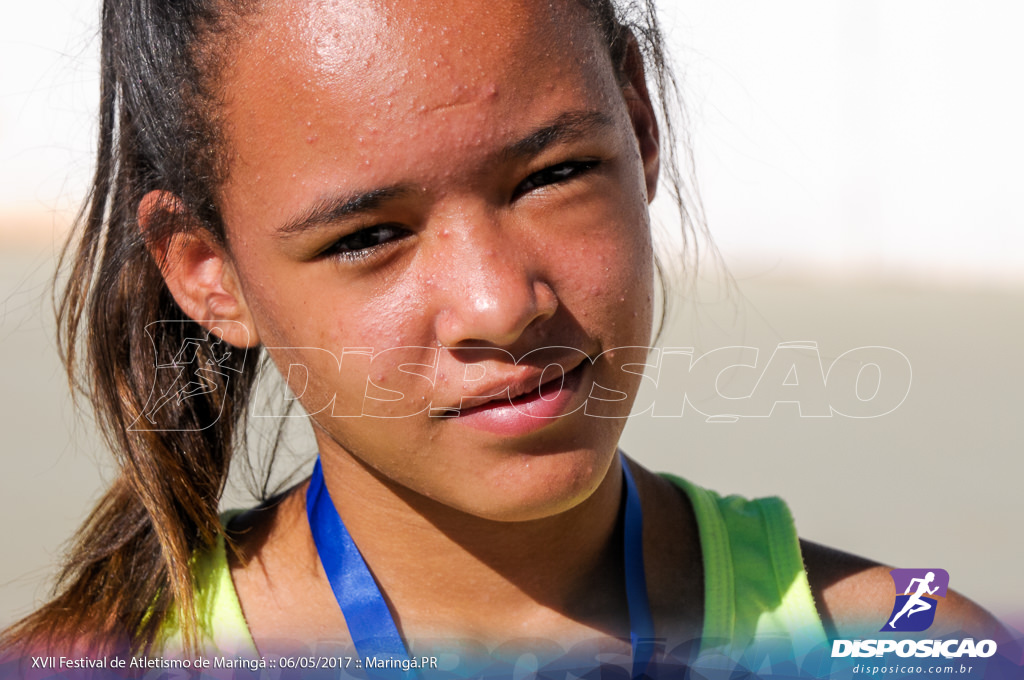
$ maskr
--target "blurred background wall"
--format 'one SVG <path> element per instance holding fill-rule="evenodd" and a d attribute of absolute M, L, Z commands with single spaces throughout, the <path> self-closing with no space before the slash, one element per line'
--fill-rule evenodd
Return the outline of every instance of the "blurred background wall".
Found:
<path fill-rule="evenodd" d="M 721 492 L 782 496 L 790 502 L 803 536 L 902 567 L 947 568 L 953 586 L 1020 628 L 1024 625 L 1024 588 L 1013 575 L 1024 558 L 1020 529 L 1024 511 L 1024 437 L 1020 413 L 1024 383 L 1024 129 L 1019 67 L 1024 61 L 1024 6 L 1007 0 L 971 4 L 920 0 L 762 3 L 736 0 L 696 3 L 662 0 L 663 17 L 690 112 L 688 125 L 708 227 L 735 282 L 724 286 L 720 267 L 706 258 L 696 282 L 678 290 L 664 345 L 694 348 L 695 357 L 721 346 L 757 347 L 762 368 L 780 342 L 815 342 L 824 369 L 846 351 L 865 346 L 891 347 L 905 355 L 914 373 L 906 399 L 889 415 L 866 419 L 801 417 L 793 405 L 779 404 L 769 417 L 711 423 L 691 408 L 680 418 L 635 417 L 622 446 L 649 466 L 682 474 Z M 0 559 L 0 625 L 12 621 L 44 596 L 63 544 L 96 498 L 110 467 L 86 413 L 71 406 L 55 350 L 47 285 L 54 266 L 54 251 L 87 187 L 95 127 L 98 43 L 94 0 L 42 0 L 5 8 L 0 31 L 0 427 L 2 529 Z M 307 438 L 293 444 L 300 456 L 312 453 Z M 668 225 L 666 205 L 655 212 Z"/>

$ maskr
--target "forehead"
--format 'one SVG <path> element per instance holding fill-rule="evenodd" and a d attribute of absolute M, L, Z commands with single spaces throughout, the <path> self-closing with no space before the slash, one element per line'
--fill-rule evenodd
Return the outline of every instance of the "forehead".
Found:
<path fill-rule="evenodd" d="M 472 0 L 271 0 L 248 22 L 241 40 L 239 75 L 245 76 L 245 62 L 260 61 L 258 68 L 270 66 L 284 76 L 288 70 L 299 70 L 303 76 L 316 75 L 320 80 L 304 83 L 313 86 L 354 76 L 356 82 L 345 82 L 352 91 L 382 91 L 412 84 L 417 78 L 431 80 L 455 76 L 468 84 L 488 78 L 497 63 L 524 60 L 536 66 L 573 55 L 577 59 L 596 58 L 592 23 L 579 0 L 503 0 L 499 2 Z"/>
<path fill-rule="evenodd" d="M 396 123 L 396 118 L 459 107 L 482 99 L 499 99 L 522 110 L 537 93 L 574 81 L 579 87 L 600 88 L 610 66 L 607 51 L 578 0 L 505 0 L 499 3 L 476 0 L 273 0 L 247 22 L 234 46 L 230 65 L 220 73 L 232 134 L 236 139 L 270 124 L 278 129 L 287 124 L 317 125 L 328 111 L 337 126 L 342 110 L 350 127 L 375 127 L 374 120 Z"/>
<path fill-rule="evenodd" d="M 245 224 L 247 229 L 269 228 L 330 191 L 360 192 L 400 183 L 429 187 L 447 186 L 459 172 L 468 177 L 488 166 L 500 149 L 568 111 L 605 110 L 628 128 L 618 82 L 606 48 L 579 0 L 271 0 L 239 33 L 230 64 L 220 73 L 225 105 L 224 126 L 229 173 L 220 195 L 226 224 Z"/>

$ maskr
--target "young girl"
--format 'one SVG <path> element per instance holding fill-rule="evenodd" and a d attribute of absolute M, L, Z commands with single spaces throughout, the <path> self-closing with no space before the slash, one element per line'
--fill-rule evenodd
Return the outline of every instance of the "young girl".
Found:
<path fill-rule="evenodd" d="M 779 500 L 723 499 L 683 480 L 652 475 L 616 447 L 637 390 L 653 322 L 655 272 L 647 209 L 663 172 L 676 199 L 682 194 L 660 103 L 672 100 L 652 4 L 600 0 L 445 0 L 269 0 L 265 2 L 108 0 L 103 11 L 101 138 L 97 171 L 59 316 L 68 369 L 85 382 L 122 471 L 80 532 L 55 600 L 7 632 L 8 647 L 264 655 L 330 642 L 352 647 L 366 667 L 450 647 L 498 656 L 510 650 L 588 649 L 629 659 L 633 674 L 657 674 L 659 660 L 678 650 L 740 654 L 750 645 L 783 639 L 797 654 L 884 623 L 894 600 L 887 568 L 797 539 L 788 512 Z M 259 354 L 268 355 L 310 417 L 320 454 L 313 477 L 252 511 L 218 516 L 219 499 L 262 371 Z M 950 593 L 928 635 L 964 629 L 987 639 L 999 626 L 975 605 Z"/>

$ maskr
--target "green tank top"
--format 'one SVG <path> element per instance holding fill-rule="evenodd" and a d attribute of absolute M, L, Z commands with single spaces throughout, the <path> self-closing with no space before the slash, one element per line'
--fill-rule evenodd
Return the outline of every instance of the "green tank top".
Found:
<path fill-rule="evenodd" d="M 701 645 L 702 660 L 719 655 L 733 660 L 753 645 L 783 645 L 789 658 L 798 658 L 827 641 L 807 580 L 794 523 L 785 502 L 775 497 L 748 500 L 738 496 L 722 497 L 676 476 L 662 475 L 683 490 L 694 509 L 700 537 L 705 583 L 704 621 Z M 231 579 L 223 536 L 211 550 L 197 558 L 194 567 L 196 579 L 196 604 L 201 638 L 200 645 L 205 653 L 227 655 L 258 655 Z M 173 617 L 169 617 L 158 647 L 166 650 L 181 649 L 180 629 Z M 235 513 L 227 513 L 222 519 L 226 524 Z"/>
<path fill-rule="evenodd" d="M 810 588 L 793 519 L 785 502 L 776 496 L 750 500 L 736 495 L 723 497 L 677 476 L 662 474 L 685 492 L 694 510 L 699 532 L 705 583 L 704 587 L 705 605 L 701 652 L 706 668 L 708 657 L 719 655 L 730 660 L 737 659 L 756 646 L 760 653 L 777 652 L 782 659 L 795 660 L 829 643 Z"/>

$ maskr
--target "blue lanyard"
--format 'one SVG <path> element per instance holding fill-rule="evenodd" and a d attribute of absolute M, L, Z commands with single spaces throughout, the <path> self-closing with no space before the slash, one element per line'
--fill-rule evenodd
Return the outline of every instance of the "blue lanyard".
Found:
<path fill-rule="evenodd" d="M 307 516 L 318 553 L 360 658 L 391 659 L 399 665 L 408 662 L 409 656 L 386 603 L 362 556 L 337 512 L 324 482 L 321 463 L 318 457 L 307 492 Z M 642 540 L 642 509 L 638 493 L 628 465 L 620 455 L 626 490 L 624 517 L 624 560 L 633 657 L 633 678 L 640 678 L 646 671 L 653 654 L 654 627 L 649 605 L 643 561 Z"/>

